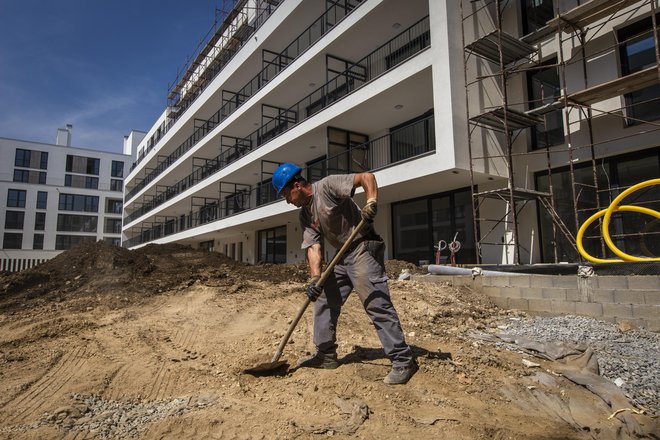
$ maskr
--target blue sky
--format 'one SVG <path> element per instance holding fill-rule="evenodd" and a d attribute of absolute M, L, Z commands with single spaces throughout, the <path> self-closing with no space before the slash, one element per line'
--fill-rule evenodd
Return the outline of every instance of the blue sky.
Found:
<path fill-rule="evenodd" d="M 168 85 L 174 82 L 178 70 L 183 68 L 188 58 L 194 55 L 198 44 L 213 25 L 215 8 L 222 6 L 222 0 L 55 0 L 0 0 L 0 137 L 51 143 L 55 143 L 57 128 L 73 123 L 72 146 L 115 152 L 122 152 L 123 137 L 133 129 L 147 131 L 166 106 Z"/>

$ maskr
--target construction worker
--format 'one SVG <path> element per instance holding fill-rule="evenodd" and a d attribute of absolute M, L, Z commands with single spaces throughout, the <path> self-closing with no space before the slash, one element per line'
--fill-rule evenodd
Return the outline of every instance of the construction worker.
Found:
<path fill-rule="evenodd" d="M 406 384 L 418 368 L 411 349 L 406 343 L 399 319 L 390 297 L 384 265 L 384 241 L 374 231 L 373 220 L 377 213 L 377 184 L 374 174 L 364 173 L 329 176 L 315 183 L 309 183 L 301 175 L 301 168 L 291 163 L 284 163 L 278 167 L 273 176 L 272 182 L 278 194 L 282 194 L 288 203 L 301 208 L 299 218 L 303 234 L 302 249 L 306 250 L 311 278 L 306 292 L 310 300 L 314 302 L 314 341 L 317 351 L 315 355 L 298 363 L 299 367 L 334 369 L 340 365 L 337 356 L 336 329 L 341 309 L 352 290 L 356 291 L 368 315 L 373 323 L 385 353 L 392 362 L 392 369 L 384 379 L 387 384 Z M 335 249 L 341 248 L 351 231 L 363 218 L 368 222 L 338 262 L 322 289 L 316 285 L 321 275 L 321 241 L 324 237 Z M 363 188 L 367 198 L 365 206 L 361 210 L 352 199 L 357 186 Z"/>

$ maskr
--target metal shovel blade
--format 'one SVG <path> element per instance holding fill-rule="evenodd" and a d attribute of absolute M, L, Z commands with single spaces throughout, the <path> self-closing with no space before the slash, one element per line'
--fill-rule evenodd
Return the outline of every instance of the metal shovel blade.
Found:
<path fill-rule="evenodd" d="M 253 367 L 243 370 L 244 373 L 249 374 L 256 376 L 273 374 L 272 373 L 284 368 L 282 367 L 289 364 L 285 361 L 277 361 L 273 362 L 266 362 L 258 364 Z"/>

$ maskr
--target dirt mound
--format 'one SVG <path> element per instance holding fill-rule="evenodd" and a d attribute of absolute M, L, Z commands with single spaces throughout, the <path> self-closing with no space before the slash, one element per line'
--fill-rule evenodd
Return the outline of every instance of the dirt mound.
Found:
<path fill-rule="evenodd" d="M 0 280 L 2 289 L 5 293 L 0 299 L 0 310 L 8 310 L 27 301 L 46 302 L 72 296 L 83 296 L 92 292 L 96 295 L 120 297 L 124 303 L 131 303 L 140 298 L 162 292 L 188 286 L 199 280 L 205 281 L 229 278 L 236 275 L 239 264 L 221 254 L 207 252 L 178 244 L 150 245 L 133 251 L 100 241 L 96 242 L 84 242 L 48 261 L 36 267 L 18 273 L 5 275 Z M 113 309 L 117 305 L 107 304 Z"/>
<path fill-rule="evenodd" d="M 237 262 L 220 253 L 210 252 L 178 244 L 151 244 L 136 250 L 130 250 L 99 241 L 95 242 L 83 242 L 73 248 L 38 266 L 15 274 L 4 274 L 0 280 L 0 288 L 5 294 L 0 297 L 0 311 L 10 310 L 28 302 L 39 302 L 60 301 L 65 297 L 79 296 L 79 307 L 86 307 L 104 302 L 110 309 L 137 302 L 149 296 L 163 292 L 181 290 L 197 282 L 212 287 L 227 287 L 238 286 L 247 281 L 256 281 L 272 283 L 305 282 L 308 277 L 307 263 L 289 264 L 270 264 L 250 265 Z M 413 272 L 420 270 L 410 263 L 393 260 L 387 262 L 387 272 L 391 279 L 396 279 L 403 269 Z M 85 300 L 92 293 L 97 296 L 94 303 Z"/>

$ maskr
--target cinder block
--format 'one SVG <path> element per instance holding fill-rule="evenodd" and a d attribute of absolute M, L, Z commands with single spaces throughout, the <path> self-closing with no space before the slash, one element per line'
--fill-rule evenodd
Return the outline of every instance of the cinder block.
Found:
<path fill-rule="evenodd" d="M 658 319 L 660 316 L 660 306 L 644 305 L 638 305 L 632 304 L 632 313 L 633 317 L 637 318 L 650 319 Z"/>
<path fill-rule="evenodd" d="M 470 276 L 453 276 L 452 278 L 452 282 L 454 286 L 472 286 L 472 277 Z"/>
<path fill-rule="evenodd" d="M 509 286 L 514 287 L 527 288 L 531 286 L 531 276 L 527 275 L 517 275 L 515 276 L 510 276 L 509 279 Z"/>
<path fill-rule="evenodd" d="M 488 276 L 488 281 L 484 280 L 484 285 L 488 285 L 500 287 L 504 287 L 509 286 L 509 277 L 507 276 Z"/>
<path fill-rule="evenodd" d="M 570 288 L 577 289 L 577 275 L 567 275 L 565 276 L 553 276 L 553 286 L 563 288 Z"/>
<path fill-rule="evenodd" d="M 502 288 L 500 287 L 489 286 L 485 286 L 483 287 L 482 288 L 482 292 L 486 295 L 492 298 L 499 298 L 503 297 L 502 292 Z"/>
<path fill-rule="evenodd" d="M 508 298 L 502 297 L 491 297 L 491 301 L 497 306 L 500 308 L 504 309 L 508 309 Z"/>
<path fill-rule="evenodd" d="M 660 305 L 660 290 L 656 290 L 658 291 L 648 291 L 644 292 L 645 298 L 645 304 L 650 305 Z"/>
<path fill-rule="evenodd" d="M 654 332 L 660 332 L 660 318 L 655 318 L 657 319 L 649 319 L 645 320 L 645 325 L 647 330 Z"/>
<path fill-rule="evenodd" d="M 556 313 L 569 314 L 576 314 L 576 302 L 569 301 L 555 300 L 551 301 L 552 312 Z"/>
<path fill-rule="evenodd" d="M 535 275 L 531 277 L 530 281 L 530 285 L 533 289 L 535 287 L 539 288 L 548 287 L 553 287 L 553 276 L 543 275 Z"/>
<path fill-rule="evenodd" d="M 589 316 L 594 317 L 599 317 L 603 316 L 603 305 L 599 303 L 592 303 L 576 302 L 575 304 L 576 310 L 576 314 Z"/>
<path fill-rule="evenodd" d="M 645 304 L 645 296 L 643 291 L 623 290 L 619 290 L 614 292 L 614 302 L 621 304 Z"/>
<path fill-rule="evenodd" d="M 598 276 L 597 279 L 598 283 L 598 287 L 601 288 L 620 290 L 621 289 L 625 290 L 629 289 L 627 276 Z"/>
<path fill-rule="evenodd" d="M 571 289 L 565 289 L 566 295 L 566 300 L 569 301 L 573 301 L 592 302 L 592 295 L 590 291 L 589 293 L 591 294 L 587 295 L 586 294 L 587 298 L 583 298 L 583 293 L 577 290 Z"/>
<path fill-rule="evenodd" d="M 627 278 L 628 288 L 635 290 L 645 290 L 660 291 L 660 276 L 628 276 Z"/>
<path fill-rule="evenodd" d="M 542 291 L 542 295 L 544 299 L 559 300 L 566 301 L 566 289 L 562 288 L 543 288 Z"/>
<path fill-rule="evenodd" d="M 605 316 L 619 318 L 633 318 L 632 305 L 628 304 L 617 304 L 603 303 L 603 315 Z"/>
<path fill-rule="evenodd" d="M 526 311 L 529 310 L 529 306 L 528 301 L 527 299 L 517 298 L 509 298 L 509 303 L 508 301 L 509 307 L 510 309 L 514 309 Z"/>
<path fill-rule="evenodd" d="M 528 302 L 529 311 L 542 312 L 552 312 L 552 307 L 551 305 L 552 301 L 547 299 L 529 299 Z"/>
<path fill-rule="evenodd" d="M 502 290 L 502 295 L 511 298 L 520 298 L 522 297 L 521 293 L 521 289 L 517 287 L 503 287 Z"/>
<path fill-rule="evenodd" d="M 599 289 L 594 290 L 592 294 L 593 302 L 608 303 L 615 303 L 614 299 L 615 291 L 607 289 Z"/>
<path fill-rule="evenodd" d="M 522 298 L 531 299 L 541 299 L 543 298 L 542 291 L 543 293 L 543 288 L 537 287 L 532 287 L 528 288 L 521 288 L 520 290 L 521 296 Z"/>

